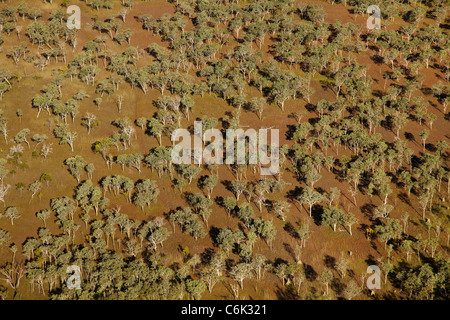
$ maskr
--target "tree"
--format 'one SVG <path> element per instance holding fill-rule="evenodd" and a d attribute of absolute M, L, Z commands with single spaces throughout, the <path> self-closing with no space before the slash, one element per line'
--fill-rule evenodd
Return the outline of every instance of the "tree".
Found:
<path fill-rule="evenodd" d="M 299 228 L 296 230 L 296 234 L 300 240 L 300 248 L 304 248 L 306 245 L 306 241 L 308 240 L 311 233 L 311 232 L 309 229 L 309 224 L 308 224 L 304 223 L 306 224 L 301 224 Z"/>
<path fill-rule="evenodd" d="M 407 124 L 408 120 L 408 114 L 404 113 L 400 113 L 398 116 L 393 118 L 393 120 L 394 126 L 396 130 L 396 135 L 398 139 L 399 137 L 399 133 L 402 128 Z"/>
<path fill-rule="evenodd" d="M 326 286 L 326 295 L 328 295 L 328 289 L 329 285 L 333 279 L 334 278 L 332 272 L 328 269 L 324 269 L 320 276 L 319 275 L 318 281 Z"/>
<path fill-rule="evenodd" d="M 375 208 L 374 217 L 375 218 L 381 219 L 385 219 L 388 218 L 390 213 L 394 208 L 392 205 L 388 204 L 383 204 Z"/>
<path fill-rule="evenodd" d="M 99 110 L 102 102 L 102 98 L 100 97 L 98 97 L 93 100 L 93 101 L 95 105 L 96 105 Z"/>
<path fill-rule="evenodd" d="M 235 209 L 237 205 L 237 200 L 232 197 L 228 197 L 223 200 L 223 204 L 227 211 L 228 215 L 229 217 L 231 213 L 231 211 Z"/>
<path fill-rule="evenodd" d="M 231 181 L 231 188 L 234 193 L 235 193 L 236 199 L 238 201 L 241 194 L 246 190 L 247 186 L 247 181 L 243 180 L 233 180 L 235 181 Z"/>
<path fill-rule="evenodd" d="M 309 216 L 313 215 L 312 214 L 312 209 L 313 205 L 320 202 L 324 200 L 324 199 L 323 195 L 316 191 L 312 188 L 308 186 L 303 190 L 303 191 L 296 199 L 297 202 L 301 205 L 305 203 L 309 205 Z"/>
<path fill-rule="evenodd" d="M 206 290 L 206 286 L 204 282 L 200 280 L 187 279 L 185 283 L 186 283 L 186 292 L 194 299 L 199 300 L 201 297 L 202 293 Z"/>
<path fill-rule="evenodd" d="M 348 262 L 345 258 L 342 257 L 338 262 L 336 265 L 336 269 L 340 274 L 342 279 L 343 277 L 344 279 L 347 270 Z"/>
<path fill-rule="evenodd" d="M 96 116 L 95 115 L 90 113 L 86 113 L 86 114 L 82 119 L 82 125 L 86 126 L 88 129 L 88 134 L 90 134 L 90 131 L 92 127 L 100 125 L 99 124 L 99 123 Z"/>
<path fill-rule="evenodd" d="M 125 9 L 121 9 L 118 14 L 118 18 L 119 17 L 121 18 L 123 22 L 125 22 L 126 16 L 128 12 L 128 9 L 124 8 Z"/>
<path fill-rule="evenodd" d="M 233 248 L 236 241 L 236 234 L 230 229 L 226 227 L 227 228 L 222 228 L 219 232 L 216 239 L 216 242 L 223 251 L 228 254 Z"/>
<path fill-rule="evenodd" d="M 94 172 L 95 168 L 94 164 L 92 163 L 88 163 L 84 168 L 88 175 L 88 178 L 91 179 L 92 179 L 92 173 Z"/>
<path fill-rule="evenodd" d="M 5 217 L 10 219 L 11 223 L 11 225 L 14 225 L 14 220 L 15 220 L 21 217 L 21 215 L 16 207 L 8 207 L 3 214 Z"/>
<path fill-rule="evenodd" d="M 271 220 L 267 220 L 267 221 L 261 218 L 257 218 L 256 220 L 255 218 L 252 227 L 259 236 L 264 239 L 269 248 L 272 249 L 272 242 L 275 238 L 276 234 L 276 230 Z"/>
<path fill-rule="evenodd" d="M 281 263 L 277 265 L 275 269 L 275 274 L 279 277 L 281 281 L 283 286 L 285 286 L 285 280 L 287 277 L 287 271 L 288 265 L 285 263 Z"/>
<path fill-rule="evenodd" d="M 425 151 L 426 144 L 426 140 L 427 140 L 430 134 L 430 131 L 426 129 L 425 129 L 419 133 L 419 136 L 423 143 L 423 150 Z"/>
<path fill-rule="evenodd" d="M 7 55 L 13 59 L 16 65 L 18 64 L 22 56 L 25 56 L 27 50 L 28 52 L 26 43 L 20 43 L 19 45 L 15 46 L 11 49 L 9 49 Z"/>
<path fill-rule="evenodd" d="M 252 269 L 251 264 L 243 262 L 237 264 L 231 268 L 230 274 L 238 283 L 239 281 L 240 288 L 243 289 L 243 282 L 245 279 L 250 277 Z"/>
<path fill-rule="evenodd" d="M 16 189 L 16 190 L 20 191 L 19 192 L 21 196 L 23 192 L 23 190 L 26 186 L 26 184 L 22 182 L 20 182 L 15 185 Z"/>
<path fill-rule="evenodd" d="M 57 138 L 61 139 L 59 143 L 60 144 L 67 144 L 70 146 L 72 153 L 73 151 L 73 145 L 77 137 L 77 133 L 68 131 L 67 126 L 63 124 L 59 124 L 54 130 L 54 134 Z"/>
<path fill-rule="evenodd" d="M 262 120 L 262 114 L 266 106 L 266 102 L 265 98 L 259 97 L 261 98 L 256 98 L 256 97 L 252 99 L 250 103 L 250 110 L 256 113 L 257 114 L 259 119 Z"/>
<path fill-rule="evenodd" d="M 43 134 L 42 135 L 40 134 L 36 134 L 32 136 L 31 140 L 35 142 L 36 142 L 36 144 L 34 150 L 36 150 L 37 146 L 48 139 L 47 135 Z"/>
<path fill-rule="evenodd" d="M 351 236 L 352 234 L 352 225 L 358 223 L 359 221 L 357 217 L 351 213 L 347 213 L 349 214 L 345 214 L 343 218 L 343 224 L 345 225 L 349 228 L 349 232 Z"/>
<path fill-rule="evenodd" d="M 400 222 L 399 221 L 395 219 L 387 218 L 385 224 L 386 225 L 376 225 L 375 230 L 378 235 L 379 239 L 385 243 L 385 248 L 386 250 L 387 243 L 392 239 L 398 239 L 401 237 L 402 233 L 402 229 L 403 229 Z"/>
<path fill-rule="evenodd" d="M 0 132 L 3 136 L 6 144 L 8 144 L 8 138 L 7 140 L 8 134 L 7 126 L 8 120 L 4 118 L 0 118 Z"/>
<path fill-rule="evenodd" d="M 140 127 L 143 131 L 145 126 L 146 128 L 148 121 L 149 120 L 145 117 L 141 117 L 137 119 L 136 118 L 135 124 L 136 122 L 136 125 Z"/>
<path fill-rule="evenodd" d="M 156 118 L 152 118 L 147 124 L 148 130 L 151 135 L 158 138 L 159 145 L 161 145 L 161 139 L 162 133 L 164 129 L 164 125 L 157 119 Z"/>
<path fill-rule="evenodd" d="M 149 208 L 152 203 L 157 202 L 157 197 L 160 191 L 157 185 L 156 181 L 147 179 L 137 182 L 135 188 L 135 193 L 133 197 L 133 203 L 142 208 L 140 209 L 144 211 L 144 207 L 146 204 Z"/>
<path fill-rule="evenodd" d="M 71 175 L 76 179 L 78 183 L 80 183 L 81 175 L 84 169 L 86 168 L 87 164 L 85 160 L 80 156 L 77 155 L 77 156 L 72 157 L 68 158 L 63 162 L 68 166 L 68 170 Z"/>
<path fill-rule="evenodd" d="M 273 211 L 276 215 L 278 217 L 282 220 L 285 221 L 286 217 L 285 212 L 289 210 L 290 206 L 290 205 L 287 201 L 281 200 L 277 200 L 272 202 L 272 209 Z"/>
<path fill-rule="evenodd" d="M 361 289 L 358 285 L 354 279 L 350 280 L 343 292 L 346 299 L 351 300 L 355 297 L 359 295 L 361 293 Z"/>
<path fill-rule="evenodd" d="M 178 178 L 173 180 L 174 186 L 176 188 L 180 190 L 180 193 L 183 193 L 183 188 L 186 184 L 186 180 L 182 178 Z"/>
<path fill-rule="evenodd" d="M 4 185 L 2 182 L 0 185 L 0 201 L 5 205 L 4 197 L 5 197 L 7 193 L 11 186 L 8 184 Z"/>
<path fill-rule="evenodd" d="M 206 267 L 202 270 L 201 275 L 201 277 L 208 287 L 209 294 L 210 293 L 212 293 L 212 291 L 217 282 L 221 280 L 222 277 L 217 273 L 217 271 L 210 267 Z"/>
<path fill-rule="evenodd" d="M 420 206 L 421 207 L 423 211 L 423 215 L 422 218 L 425 219 L 425 215 L 426 209 L 428 204 L 431 199 L 431 196 L 429 192 L 422 192 L 419 196 L 418 198 Z"/>
<path fill-rule="evenodd" d="M 325 225 L 332 226 L 334 232 L 335 231 L 338 224 L 344 224 L 345 222 L 345 215 L 343 211 L 333 206 L 328 206 L 324 208 L 324 211 L 322 217 L 322 225 Z"/>
<path fill-rule="evenodd" d="M 42 220 L 44 224 L 45 229 L 46 227 L 46 220 L 50 217 L 51 211 L 49 210 L 45 210 L 45 209 L 36 213 L 36 217 Z"/>
<path fill-rule="evenodd" d="M 41 10 L 37 7 L 33 7 L 28 9 L 27 14 L 29 18 L 34 20 L 35 22 L 37 18 L 41 16 Z"/>
<path fill-rule="evenodd" d="M 178 170 L 181 175 L 186 179 L 187 179 L 189 183 L 189 185 L 192 181 L 202 170 L 201 168 L 192 164 L 182 164 L 178 166 Z"/>
<path fill-rule="evenodd" d="M 32 192 L 31 198 L 30 199 L 30 203 L 36 193 L 41 189 L 42 185 L 42 183 L 38 180 L 29 185 L 28 190 Z"/>
<path fill-rule="evenodd" d="M 0 228 L 0 247 L 4 245 L 9 243 L 10 241 L 10 236 L 9 232 Z"/>
<path fill-rule="evenodd" d="M 407 257 L 407 261 L 409 261 L 411 250 L 412 252 L 412 244 L 413 244 L 411 240 L 404 240 L 402 243 L 401 248 L 406 254 Z"/>
<path fill-rule="evenodd" d="M 385 275 L 384 282 L 387 283 L 387 278 L 389 274 L 393 269 L 393 265 L 389 262 L 385 262 L 381 264 L 381 267 L 384 274 Z"/>
<path fill-rule="evenodd" d="M 211 198 L 211 195 L 215 186 L 217 185 L 218 179 L 218 175 L 208 175 L 206 176 L 202 176 L 199 180 L 199 184 L 201 188 L 205 188 L 206 189 L 208 194 L 208 198 Z"/>
<path fill-rule="evenodd" d="M 26 129 L 22 129 L 22 130 L 18 132 L 14 138 L 14 142 L 18 144 L 25 142 L 27 145 L 29 149 L 30 147 L 30 145 L 26 138 L 27 135 L 29 135 L 30 131 L 27 127 Z"/>

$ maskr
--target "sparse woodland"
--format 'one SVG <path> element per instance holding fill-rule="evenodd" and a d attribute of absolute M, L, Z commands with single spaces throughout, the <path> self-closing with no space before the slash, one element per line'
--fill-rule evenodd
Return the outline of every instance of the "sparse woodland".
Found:
<path fill-rule="evenodd" d="M 0 191 L 0 299 L 10 299 L 448 299 L 450 287 L 450 226 L 449 111 L 450 91 L 449 2 L 445 0 L 315 0 L 305 1 L 283 0 L 180 0 L 162 1 L 120 0 L 27 1 L 3 0 L 0 7 Z M 173 165 L 171 133 L 178 128 L 192 129 L 194 120 L 202 120 L 203 129 L 275 128 L 280 130 L 280 172 L 273 176 L 262 176 L 260 164 Z M 377 4 L 382 12 L 382 29 L 366 29 L 367 6 Z M 68 29 L 66 8 L 71 4 L 81 7 L 81 29 Z M 369 290 L 366 285 L 370 264 L 381 268 L 381 290 Z M 73 290 L 66 286 L 71 264 L 81 268 L 81 289 Z"/>

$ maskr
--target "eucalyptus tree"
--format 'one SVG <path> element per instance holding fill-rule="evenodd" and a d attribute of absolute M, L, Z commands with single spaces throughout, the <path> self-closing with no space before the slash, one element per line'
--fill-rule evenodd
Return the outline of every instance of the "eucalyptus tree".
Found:
<path fill-rule="evenodd" d="M 31 193 L 30 203 L 36 193 L 40 191 L 42 187 L 42 183 L 38 180 L 35 181 L 29 185 L 28 189 L 32 194 Z"/>
<path fill-rule="evenodd" d="M 349 231 L 350 235 L 352 235 L 352 225 L 353 225 L 359 222 L 359 220 L 356 216 L 351 213 L 346 213 L 348 214 L 344 214 L 343 221 L 343 225 L 347 226 Z"/>
<path fill-rule="evenodd" d="M 241 231 L 239 230 L 234 231 L 227 227 L 220 229 L 215 240 L 215 241 L 218 245 L 227 255 L 233 250 L 236 243 L 240 240 L 242 241 L 243 235 Z"/>
<path fill-rule="evenodd" d="M 186 198 L 189 204 L 190 205 L 194 208 L 194 212 L 200 215 L 202 218 L 206 226 L 208 225 L 208 219 L 212 211 L 209 207 L 211 206 L 213 202 L 208 198 L 204 197 L 204 195 L 200 193 L 195 193 L 191 194 L 188 194 Z"/>
<path fill-rule="evenodd" d="M 272 202 L 272 210 L 275 214 L 278 217 L 283 221 L 287 220 L 286 219 L 286 212 L 289 211 L 290 205 L 287 201 L 283 200 L 277 200 Z"/>
<path fill-rule="evenodd" d="M 0 118 L 0 132 L 3 136 L 6 144 L 8 144 L 8 138 L 7 140 L 8 134 L 8 128 L 7 130 L 8 119 L 4 118 Z"/>
<path fill-rule="evenodd" d="M 215 186 L 217 185 L 218 179 L 218 175 L 204 175 L 206 176 L 202 176 L 199 180 L 199 185 L 201 188 L 205 188 L 207 191 L 208 198 L 211 198 L 211 195 Z"/>
<path fill-rule="evenodd" d="M 157 119 L 156 118 L 152 118 L 151 120 L 147 122 L 147 124 L 148 132 L 153 136 L 158 139 L 158 142 L 161 147 L 162 142 L 161 141 L 162 134 L 164 129 L 164 125 Z"/>
<path fill-rule="evenodd" d="M 80 183 L 81 175 L 85 169 L 87 165 L 87 163 L 83 158 L 82 156 L 76 155 L 76 156 L 68 158 L 64 161 L 64 164 L 68 166 L 68 170 L 71 175 L 76 179 L 78 183 Z"/>
<path fill-rule="evenodd" d="M 51 211 L 46 209 L 43 209 L 36 213 L 36 217 L 42 220 L 45 228 L 47 227 L 46 224 L 46 220 L 50 217 L 51 213 Z"/>
<path fill-rule="evenodd" d="M 326 286 L 326 295 L 328 295 L 329 284 L 333 281 L 334 278 L 332 273 L 329 269 L 325 268 L 318 278 L 318 281 Z"/>
<path fill-rule="evenodd" d="M 419 134 L 419 136 L 423 143 L 423 150 L 425 151 L 426 144 L 426 140 L 427 140 L 430 134 L 430 131 L 426 129 L 422 130 Z"/>
<path fill-rule="evenodd" d="M 378 225 L 375 227 L 375 231 L 378 235 L 379 239 L 384 242 L 386 248 L 389 241 L 393 239 L 396 240 L 400 239 L 402 232 L 403 229 L 400 222 L 397 219 L 387 218 L 385 224 L 383 225 Z"/>
<path fill-rule="evenodd" d="M 359 285 L 357 284 L 355 280 L 351 279 L 345 288 L 343 292 L 346 299 L 351 300 L 356 297 L 361 293 L 361 289 Z"/>
<path fill-rule="evenodd" d="M 199 280 L 187 279 L 185 283 L 186 283 L 186 292 L 194 299 L 198 300 L 202 297 L 201 296 L 206 289 L 206 285 L 203 281 Z"/>
<path fill-rule="evenodd" d="M 5 202 L 4 199 L 11 186 L 12 185 L 7 184 L 3 184 L 3 181 L 0 185 L 0 200 L 5 206 Z"/>
<path fill-rule="evenodd" d="M 14 142 L 18 144 L 25 142 L 27 145 L 29 149 L 30 147 L 30 145 L 26 137 L 30 134 L 30 129 L 26 128 L 21 130 L 15 135 L 14 140 Z"/>
<path fill-rule="evenodd" d="M 177 170 L 184 178 L 188 180 L 189 184 L 193 181 L 192 180 L 203 170 L 201 168 L 192 164 L 181 164 L 177 166 Z"/>
<path fill-rule="evenodd" d="M 275 238 L 277 231 L 274 225 L 273 224 L 272 220 L 265 220 L 261 218 L 255 218 L 251 227 L 251 229 L 255 231 L 266 243 L 269 247 L 271 250 L 272 248 L 272 244 L 275 239 Z"/>
<path fill-rule="evenodd" d="M 157 185 L 156 181 L 147 179 L 141 180 L 136 183 L 135 188 L 135 192 L 133 196 L 133 203 L 140 207 L 142 211 L 144 210 L 144 206 L 150 207 L 151 204 L 156 202 L 160 191 Z"/>
<path fill-rule="evenodd" d="M 48 139 L 48 136 L 44 134 L 34 134 L 31 139 L 32 141 L 36 142 L 36 144 L 34 148 L 35 151 L 37 147 L 37 146 Z"/>
<path fill-rule="evenodd" d="M 309 228 L 309 224 L 307 223 L 303 223 L 296 229 L 295 233 L 296 235 L 300 240 L 300 247 L 303 248 L 306 246 L 306 242 L 309 238 L 312 232 Z"/>
<path fill-rule="evenodd" d="M 324 209 L 322 217 L 322 225 L 327 225 L 332 227 L 334 232 L 336 229 L 337 225 L 344 224 L 345 222 L 345 213 L 341 210 L 336 207 L 330 206 L 332 207 L 328 206 L 324 208 Z"/>
<path fill-rule="evenodd" d="M 241 262 L 232 267 L 230 271 L 230 275 L 239 283 L 241 289 L 243 289 L 243 284 L 244 280 L 251 277 L 252 264 Z"/>
<path fill-rule="evenodd" d="M 82 125 L 86 126 L 88 129 L 88 134 L 90 134 L 91 128 L 92 128 L 99 125 L 99 121 L 98 121 L 96 116 L 95 115 L 90 113 L 86 113 L 86 114 L 82 119 Z"/>
<path fill-rule="evenodd" d="M 309 216 L 313 215 L 312 214 L 312 207 L 316 204 L 321 202 L 324 200 L 324 196 L 320 193 L 311 188 L 311 187 L 308 186 L 304 188 L 303 192 L 296 197 L 296 201 L 301 205 L 304 204 L 308 204 L 309 206 Z"/>
<path fill-rule="evenodd" d="M 74 200 L 68 197 L 64 196 L 63 197 L 51 199 L 50 204 L 51 209 L 56 213 L 57 218 L 61 220 L 66 220 L 68 216 L 69 218 L 73 220 L 73 215 L 77 208 Z"/>
<path fill-rule="evenodd" d="M 235 195 L 236 196 L 236 200 L 239 201 L 239 198 L 242 193 L 246 190 L 248 182 L 244 180 L 235 180 L 231 181 L 231 189 Z"/>
<path fill-rule="evenodd" d="M 77 137 L 78 136 L 76 132 L 73 132 L 69 131 L 67 125 L 62 124 L 58 124 L 60 125 L 57 125 L 53 132 L 56 138 L 59 138 L 60 140 L 59 144 L 67 144 L 70 146 L 72 153 L 73 151 L 73 145 Z"/>
<path fill-rule="evenodd" d="M 3 216 L 10 219 L 11 225 L 14 225 L 14 220 L 15 220 L 21 217 L 21 215 L 18 210 L 17 207 L 7 207 L 4 213 L 3 212 Z"/>

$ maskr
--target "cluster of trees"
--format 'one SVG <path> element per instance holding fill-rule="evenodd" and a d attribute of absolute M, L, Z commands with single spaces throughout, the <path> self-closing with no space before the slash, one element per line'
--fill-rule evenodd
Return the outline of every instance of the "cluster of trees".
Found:
<path fill-rule="evenodd" d="M 423 70 L 433 68 L 448 82 L 450 75 L 447 34 L 440 25 L 446 18 L 445 4 L 442 0 L 401 3 L 383 0 L 383 28 L 370 31 L 354 23 L 328 22 L 322 4 L 298 4 L 289 0 L 275 0 L 244 2 L 179 0 L 173 3 L 176 12 L 155 18 L 147 13 L 136 17 L 146 31 L 162 39 L 164 45 L 153 43 L 143 49 L 131 44 L 135 31 L 126 27 L 126 18 L 135 1 L 121 0 L 121 10 L 102 19 L 95 17 L 92 26 L 94 37 L 78 48 L 77 31 L 68 29 L 65 23 L 66 13 L 61 9 L 52 10 L 48 20 L 39 19 L 44 13 L 38 8 L 29 8 L 25 2 L 16 5 L 4 5 L 0 11 L 0 30 L 8 36 L 15 31 L 19 42 L 4 52 L 15 64 L 30 63 L 41 71 L 53 62 L 65 64 L 31 101 L 32 107 L 52 120 L 48 126 L 53 135 L 74 152 L 78 123 L 86 127 L 89 135 L 102 124 L 89 109 L 77 124 L 75 120 L 89 95 L 82 90 L 69 98 L 63 97 L 63 85 L 68 81 L 78 81 L 96 95 L 92 101 L 100 111 L 103 100 L 114 100 L 119 115 L 127 107 L 120 87 L 129 86 L 146 94 L 155 89 L 161 94 L 153 102 L 157 112 L 136 119 L 118 118 L 111 122 L 117 132 L 92 144 L 92 152 L 100 153 L 109 171 L 115 163 L 121 166 L 122 175 L 105 175 L 97 182 L 92 178 L 96 167 L 79 155 L 72 155 L 63 162 L 77 182 L 73 195 L 52 198 L 49 207 L 35 213 L 44 225 L 23 243 L 24 267 L 16 262 L 17 247 L 7 230 L 0 229 L 0 247 L 9 246 L 13 258 L 0 271 L 7 283 L 16 293 L 23 275 L 42 294 L 50 293 L 52 299 L 168 299 L 199 298 L 221 281 L 228 286 L 234 298 L 238 298 L 247 278 L 261 280 L 266 271 L 277 275 L 284 289 L 291 289 L 299 296 L 308 271 L 300 259 L 311 233 L 311 222 L 337 230 L 342 226 L 352 236 L 352 226 L 359 225 L 358 210 L 368 206 L 370 226 L 361 224 L 369 240 L 379 242 L 385 247 L 380 262 L 385 282 L 404 291 L 409 298 L 428 299 L 447 297 L 449 261 L 443 255 L 442 234 L 447 233 L 447 247 L 450 238 L 444 202 L 450 195 L 450 174 L 446 141 L 434 141 L 433 125 L 438 119 L 432 107 L 446 116 L 449 97 L 449 85 L 440 83 L 427 87 Z M 251 111 L 263 122 L 263 114 L 272 104 L 289 111 L 296 122 L 288 131 L 289 142 L 280 147 L 280 174 L 263 179 L 255 178 L 258 166 L 247 163 L 228 166 L 236 180 L 220 180 L 218 166 L 172 165 L 171 148 L 163 140 L 197 112 L 193 98 L 214 95 L 235 109 L 224 118 L 202 117 L 204 131 L 222 124 L 223 129 L 240 127 L 241 113 Z M 0 216 L 8 219 L 12 225 L 21 215 L 21 208 L 6 205 L 5 198 L 12 186 L 3 181 L 14 174 L 9 165 L 27 167 L 22 158 L 27 149 L 46 159 L 52 151 L 48 136 L 22 127 L 8 140 L 8 119 L 0 114 L 0 130 L 6 145 L 12 144 L 6 159 L 0 159 L 0 199 L 5 207 Z M 154 171 L 161 177 L 167 174 L 187 205 L 166 212 L 166 220 L 172 223 L 172 232 L 166 228 L 164 218 L 143 216 L 143 221 L 132 219 L 117 206 L 112 210 L 108 197 L 122 197 L 144 210 L 156 202 L 160 192 L 157 181 L 147 178 Z M 176 230 L 175 225 L 198 241 L 210 235 L 216 247 L 204 256 L 190 256 L 188 246 L 182 251 L 184 261 L 176 266 L 160 251 L 163 245 Z M 272 251 L 280 223 L 286 229 L 298 215 L 302 220 L 289 236 L 295 238 L 294 261 L 271 260 L 253 250 L 260 237 Z M 334 280 L 348 278 L 349 260 L 341 258 L 338 262 L 324 269 L 317 279 L 327 294 Z M 414 209 L 417 202 L 422 211 L 413 235 L 406 228 L 412 219 L 407 213 L 398 220 L 395 208 L 397 186 L 406 190 L 399 198 Z M 357 62 L 357 55 L 368 50 L 375 52 L 373 59 L 384 70 L 382 88 L 375 93 L 376 80 L 369 74 L 369 68 Z M 230 217 L 240 219 L 239 228 L 222 227 L 215 232 L 207 225 L 216 205 L 222 206 Z M 135 125 L 156 139 L 158 145 L 142 155 L 131 142 L 137 137 Z M 82 265 L 81 290 L 71 291 L 65 286 L 67 266 Z M 27 185 L 32 200 L 53 177 L 43 173 L 36 182 L 15 184 L 20 194 Z M 15 73 L 0 68 L 0 99 L 19 78 Z M 324 79 L 321 84 L 335 94 L 333 101 L 314 98 L 316 78 Z M 353 299 L 363 292 L 355 280 L 349 280 L 342 293 L 345 298 Z M 352 7 L 352 14 L 364 14 L 368 5 L 367 0 L 338 1 Z M 85 3 L 96 11 L 114 9 L 113 1 L 91 0 Z M 235 197 L 214 197 L 219 183 L 224 184 Z M 395 30 L 384 28 L 399 16 L 409 23 Z M 282 176 L 288 172 L 297 180 L 292 189 L 285 192 L 287 184 Z M 135 169 L 144 177 L 136 181 L 126 176 L 125 167 Z M 54 217 L 61 234 L 52 234 L 46 223 Z M 323 177 L 337 180 L 340 187 L 323 187 Z M 406 130 L 412 122 L 421 129 L 416 138 Z M 428 14 L 438 22 L 424 27 L 420 23 Z M 117 52 L 107 48 L 113 40 L 124 49 Z M 298 99 L 304 99 L 308 113 L 298 106 Z M 391 254 L 396 254 L 407 262 L 398 264 Z M 74 50 L 67 62 L 66 44 Z M 410 146 L 418 141 L 421 150 L 417 152 Z M 30 20 L 24 29 L 18 18 Z M 268 219 L 266 214 L 273 214 L 282 221 Z M 22 121 L 23 111 L 19 108 L 15 114 Z M 296 204 L 306 209 L 297 213 Z M 344 206 L 343 197 L 351 202 Z M 22 30 L 28 38 L 21 39 Z"/>
<path fill-rule="evenodd" d="M 101 179 L 100 183 L 103 189 L 103 194 L 106 194 L 107 191 L 112 193 L 116 196 L 122 193 L 130 203 L 131 202 L 138 206 L 143 210 L 146 206 L 150 207 L 151 204 L 156 202 L 160 191 L 157 185 L 156 181 L 148 179 L 138 180 L 135 184 L 129 177 L 118 175 L 113 176 L 107 176 Z"/>

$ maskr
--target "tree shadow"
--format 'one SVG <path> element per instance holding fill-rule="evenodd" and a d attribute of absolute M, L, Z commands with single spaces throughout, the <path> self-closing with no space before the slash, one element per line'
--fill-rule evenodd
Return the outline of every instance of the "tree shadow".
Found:
<path fill-rule="evenodd" d="M 416 142 L 415 138 L 413 134 L 414 133 L 406 132 L 405 131 L 404 135 L 407 140 L 412 142 Z"/>
<path fill-rule="evenodd" d="M 283 228 L 283 230 L 284 230 L 291 236 L 296 239 L 298 239 L 298 236 L 295 228 L 290 222 L 286 222 Z"/>
<path fill-rule="evenodd" d="M 312 208 L 311 213 L 312 219 L 313 217 L 314 223 L 318 226 L 320 226 L 322 222 L 323 207 L 321 205 L 315 204 Z"/>
<path fill-rule="evenodd" d="M 413 207 L 411 202 L 410 201 L 407 194 L 404 192 L 402 192 L 398 194 L 397 197 L 399 199 L 404 203 L 410 206 L 411 207 Z"/>
<path fill-rule="evenodd" d="M 211 239 L 212 239 L 213 245 L 214 247 L 218 247 L 218 244 L 216 240 L 218 235 L 220 231 L 220 229 L 214 226 L 211 226 L 209 232 L 208 232 Z"/>
<path fill-rule="evenodd" d="M 206 265 L 207 264 L 211 261 L 211 259 L 215 253 L 215 251 L 211 248 L 205 248 L 205 249 L 201 254 L 200 252 L 200 257 L 202 261 L 202 263 Z"/>
<path fill-rule="evenodd" d="M 435 152 L 437 149 L 434 144 L 430 143 L 426 143 L 425 146 L 426 150 L 430 151 L 431 152 Z"/>
<path fill-rule="evenodd" d="M 295 260 L 295 254 L 290 244 L 289 244 L 285 242 L 284 241 L 283 246 L 284 248 L 289 255 Z"/>
<path fill-rule="evenodd" d="M 316 272 L 312 266 L 307 264 L 303 264 L 305 276 L 306 280 L 307 280 L 310 282 L 312 282 L 316 280 L 318 276 L 317 272 Z"/>
<path fill-rule="evenodd" d="M 329 255 L 325 255 L 324 260 L 324 264 L 326 267 L 330 269 L 334 269 L 335 268 L 336 260 L 335 258 Z"/>
<path fill-rule="evenodd" d="M 376 54 L 370 57 L 372 61 L 376 64 L 381 65 L 384 63 L 384 59 L 380 55 Z"/>
<path fill-rule="evenodd" d="M 291 285 L 286 286 L 284 287 L 280 287 L 278 284 L 275 291 L 275 293 L 276 295 L 279 300 L 297 300 L 300 298 L 299 297 L 296 292 L 294 287 Z"/>
<path fill-rule="evenodd" d="M 366 218 L 372 219 L 373 217 L 374 211 L 376 207 L 374 204 L 370 203 L 367 203 L 363 205 L 360 207 L 361 214 L 362 212 Z"/>
<path fill-rule="evenodd" d="M 340 278 L 336 278 L 336 276 L 332 281 L 330 285 L 330 288 L 338 295 L 342 294 L 343 291 L 345 287 L 346 286 L 342 283 Z"/>

